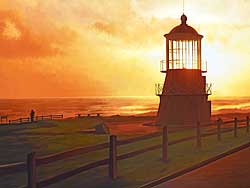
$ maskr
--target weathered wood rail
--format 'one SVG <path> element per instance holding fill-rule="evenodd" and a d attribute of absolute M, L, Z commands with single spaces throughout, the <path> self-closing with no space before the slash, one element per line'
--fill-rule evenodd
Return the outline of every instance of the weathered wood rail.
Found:
<path fill-rule="evenodd" d="M 56 114 L 54 115 L 45 115 L 37 116 L 35 117 L 36 121 L 47 120 L 52 120 L 63 119 L 63 114 Z"/>
<path fill-rule="evenodd" d="M 9 120 L 9 125 L 19 124 L 30 123 L 30 118 L 28 117 L 26 118 L 22 118 L 11 120 Z"/>
<path fill-rule="evenodd" d="M 158 149 L 162 149 L 162 160 L 167 162 L 168 158 L 168 146 L 192 140 L 196 140 L 196 144 L 197 148 L 202 148 L 202 137 L 205 137 L 213 135 L 217 135 L 218 142 L 222 140 L 222 133 L 234 131 L 233 132 L 234 137 L 238 136 L 236 131 L 240 128 L 246 128 L 246 132 L 249 133 L 249 116 L 245 119 L 239 120 L 236 118 L 232 121 L 226 121 L 224 122 L 220 119 L 214 122 L 202 125 L 198 121 L 196 126 L 192 126 L 196 131 L 196 135 L 187 137 L 172 141 L 168 141 L 168 128 L 165 126 L 163 126 L 163 131 L 147 135 L 132 138 L 124 140 L 117 140 L 117 136 L 111 134 L 109 142 L 104 143 L 92 146 L 82 147 L 76 148 L 62 152 L 45 156 L 39 157 L 33 152 L 27 155 L 27 161 L 25 162 L 16 163 L 4 165 L 0 165 L 0 175 L 2 176 L 19 172 L 26 171 L 27 175 L 27 186 L 23 187 L 32 188 L 40 188 L 45 187 L 58 182 L 62 181 L 67 178 L 71 177 L 82 172 L 98 167 L 105 165 L 108 165 L 108 173 L 111 179 L 117 179 L 118 169 L 118 161 L 130 158 L 142 154 L 146 152 L 151 151 Z M 58 161 L 63 160 L 80 155 L 100 150 L 109 149 L 109 156 L 108 158 L 82 165 L 72 170 L 70 170 L 54 176 L 48 177 L 42 180 L 38 180 L 36 174 L 37 168 L 40 166 Z M 158 144 L 134 151 L 120 155 L 118 155 L 117 148 L 119 146 L 133 143 L 162 136 L 162 142 Z M 202 128 L 210 126 L 217 126 L 217 130 L 216 128 L 215 131 L 208 133 L 202 133 Z M 221 129 L 221 125 L 233 124 L 233 128 Z M 238 127 L 238 123 L 244 123 L 244 126 Z"/>
<path fill-rule="evenodd" d="M 6 115 L 1 115 L 0 118 L 0 122 L 1 124 L 5 121 L 6 124 L 8 121 L 8 116 Z"/>
<path fill-rule="evenodd" d="M 101 113 L 87 113 L 89 114 L 77 113 L 79 114 L 75 114 L 76 119 L 77 118 L 81 118 L 92 117 L 100 117 L 101 115 Z"/>
<path fill-rule="evenodd" d="M 25 118 L 20 118 L 6 121 L 4 122 L 1 121 L 0 125 L 18 125 L 32 123 L 31 118 L 29 117 L 23 117 Z M 45 115 L 37 116 L 33 119 L 36 121 L 50 120 L 54 120 L 63 119 L 63 114 L 55 114 L 53 115 Z"/>
<path fill-rule="evenodd" d="M 0 116 L 0 125 L 13 125 L 24 124 L 31 123 L 31 121 L 30 117 L 21 118 L 10 120 L 9 120 L 7 115 L 5 116 Z M 64 119 L 64 115 L 62 114 L 53 114 L 51 115 L 39 115 L 34 117 L 34 121 L 54 120 Z M 75 118 L 88 118 L 101 117 L 102 114 L 100 113 L 91 113 L 85 114 L 77 113 L 79 114 L 75 114 Z"/>

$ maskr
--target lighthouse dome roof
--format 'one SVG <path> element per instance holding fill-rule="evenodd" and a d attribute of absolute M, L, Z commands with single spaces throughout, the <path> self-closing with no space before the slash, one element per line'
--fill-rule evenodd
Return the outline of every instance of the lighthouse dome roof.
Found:
<path fill-rule="evenodd" d="M 183 40 L 194 39 L 202 38 L 203 36 L 198 33 L 194 28 L 188 25 L 187 24 L 187 17 L 184 13 L 181 17 L 181 24 L 173 28 L 168 34 L 164 35 L 164 36 L 169 38 L 172 39 L 179 39 Z"/>

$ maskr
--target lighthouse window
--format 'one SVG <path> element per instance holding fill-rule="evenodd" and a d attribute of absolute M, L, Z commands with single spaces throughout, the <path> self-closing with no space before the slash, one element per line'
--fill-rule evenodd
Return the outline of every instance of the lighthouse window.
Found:
<path fill-rule="evenodd" d="M 168 45 L 169 53 L 169 57 L 168 55 L 169 61 L 169 69 L 200 69 L 201 67 L 199 61 L 200 63 L 200 57 L 199 52 L 200 54 L 200 41 L 194 40 L 169 40 L 169 47 Z"/>

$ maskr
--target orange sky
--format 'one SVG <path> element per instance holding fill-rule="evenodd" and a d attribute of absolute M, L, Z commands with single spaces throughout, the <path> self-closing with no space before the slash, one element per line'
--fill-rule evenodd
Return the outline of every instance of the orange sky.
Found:
<path fill-rule="evenodd" d="M 0 81 L 1 87 L 0 98 L 57 97 L 102 96 L 112 95 L 127 96 L 154 95 L 154 83 L 163 82 L 164 74 L 159 73 L 159 61 L 165 58 L 165 41 L 163 35 L 176 25 L 180 23 L 179 18 L 182 13 L 182 1 L 170 0 L 74 0 L 0 0 Z M 250 21 L 249 17 L 250 1 L 238 0 L 226 0 L 213 3 L 209 0 L 186 0 L 185 13 L 188 17 L 188 24 L 191 25 L 204 35 L 203 44 L 203 60 L 208 60 L 208 82 L 213 83 L 213 96 L 217 97 L 224 96 L 245 96 L 250 95 L 250 40 Z"/>

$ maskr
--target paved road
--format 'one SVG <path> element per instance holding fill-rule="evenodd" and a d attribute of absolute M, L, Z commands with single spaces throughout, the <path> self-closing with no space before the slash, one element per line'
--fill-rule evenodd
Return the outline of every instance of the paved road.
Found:
<path fill-rule="evenodd" d="M 250 188 L 250 147 L 241 151 L 214 162 L 199 169 L 193 171 L 184 175 L 159 185 L 153 188 Z"/>

